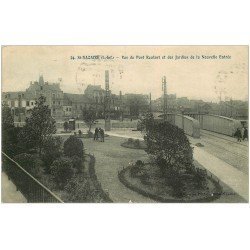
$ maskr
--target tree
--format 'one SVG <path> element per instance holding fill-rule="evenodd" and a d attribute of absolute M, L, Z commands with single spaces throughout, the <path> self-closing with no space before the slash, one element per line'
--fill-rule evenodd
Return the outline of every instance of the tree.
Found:
<path fill-rule="evenodd" d="M 83 121 L 85 122 L 89 129 L 88 131 L 90 132 L 91 130 L 92 125 L 94 124 L 97 118 L 96 115 L 96 111 L 94 107 L 92 106 L 91 106 L 88 108 L 85 107 L 82 111 Z"/>
<path fill-rule="evenodd" d="M 128 106 L 130 111 L 130 116 L 133 117 L 138 117 L 140 113 L 147 111 L 148 109 L 149 104 L 148 97 L 144 95 L 138 94 L 127 94 L 124 100 L 126 106 Z"/>
<path fill-rule="evenodd" d="M 56 137 L 51 137 L 53 136 L 49 137 L 45 140 L 42 152 L 42 159 L 44 162 L 45 167 L 45 171 L 46 173 L 50 173 L 50 167 L 53 161 L 62 156 L 63 151 L 62 148 L 62 138 L 58 136 Z"/>
<path fill-rule="evenodd" d="M 157 121 L 151 116 L 153 115 L 147 114 L 142 123 L 143 130 L 145 134 L 144 138 L 147 146 L 146 151 L 149 154 L 153 157 L 158 166 L 162 169 L 165 174 L 171 174 L 175 171 L 188 167 L 193 164 L 193 153 L 192 148 L 188 139 L 183 130 L 167 122 Z"/>
<path fill-rule="evenodd" d="M 69 157 L 77 156 L 82 159 L 83 159 L 84 153 L 84 148 L 82 140 L 79 139 L 75 136 L 71 135 L 64 143 L 64 154 Z"/>
<path fill-rule="evenodd" d="M 52 134 L 56 133 L 56 129 L 55 120 L 52 118 L 50 110 L 46 104 L 45 105 L 45 101 L 46 101 L 44 96 L 40 96 L 37 102 L 36 101 L 36 105 L 33 109 L 30 117 L 26 118 L 26 123 L 20 135 L 20 138 L 24 144 L 28 149 L 33 148 L 37 148 L 38 152 L 39 152 L 39 156 L 41 156 L 42 150 L 46 141 Z"/>
<path fill-rule="evenodd" d="M 22 167 L 33 176 L 37 178 L 40 170 L 41 164 L 42 164 L 40 159 L 38 159 L 35 155 L 24 153 L 23 153 L 16 155 L 14 158 L 15 161 L 19 163 L 21 167 Z"/>
<path fill-rule="evenodd" d="M 11 113 L 11 110 L 7 105 L 3 104 L 2 107 L 2 130 L 6 130 L 10 128 L 13 128 L 14 126 L 14 121 L 13 117 Z"/>
<path fill-rule="evenodd" d="M 20 145 L 18 142 L 18 135 L 20 132 L 21 128 L 17 127 L 14 126 L 14 121 L 13 117 L 11 113 L 11 109 L 6 105 L 3 105 L 2 108 L 2 150 L 9 155 L 12 156 L 16 154 L 18 154 L 22 152 Z"/>
<path fill-rule="evenodd" d="M 67 158 L 61 158 L 54 161 L 51 166 L 51 173 L 53 177 L 55 182 L 59 189 L 63 189 L 67 184 L 69 181 L 73 176 L 74 172 L 71 159 Z"/>

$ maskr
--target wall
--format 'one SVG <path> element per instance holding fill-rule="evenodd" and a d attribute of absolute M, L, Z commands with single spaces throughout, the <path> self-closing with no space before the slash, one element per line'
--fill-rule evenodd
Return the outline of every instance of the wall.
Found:
<path fill-rule="evenodd" d="M 199 121 L 188 116 L 183 116 L 179 114 L 169 114 L 167 120 L 168 118 L 168 121 L 182 129 L 183 129 L 186 134 L 191 136 L 195 138 L 200 138 L 200 126 Z"/>
<path fill-rule="evenodd" d="M 233 119 L 231 118 L 215 115 L 210 115 L 206 114 L 208 115 L 200 115 L 199 118 L 200 124 L 202 129 L 219 133 L 224 134 L 229 136 L 233 136 L 237 128 L 242 128 L 241 122 L 238 120 Z"/>

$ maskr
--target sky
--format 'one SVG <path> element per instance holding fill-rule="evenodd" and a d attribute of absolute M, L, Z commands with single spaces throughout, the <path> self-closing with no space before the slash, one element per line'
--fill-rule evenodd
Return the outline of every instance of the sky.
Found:
<path fill-rule="evenodd" d="M 217 102 L 221 96 L 222 100 L 231 99 L 236 100 L 248 100 L 248 46 L 6 46 L 2 48 L 2 91 L 23 91 L 28 87 L 31 81 L 38 81 L 39 75 L 43 75 L 45 81 L 52 82 L 60 82 L 61 89 L 65 92 L 72 93 L 83 93 L 88 84 L 95 84 L 105 86 L 105 70 L 109 70 L 110 80 L 110 88 L 113 93 L 133 93 L 152 94 L 152 99 L 156 99 L 162 95 L 162 77 L 166 76 L 168 94 L 175 94 L 179 97 L 187 97 L 190 99 L 201 99 L 205 101 L 210 101 Z M 102 56 L 102 58 L 92 58 L 97 55 Z"/>

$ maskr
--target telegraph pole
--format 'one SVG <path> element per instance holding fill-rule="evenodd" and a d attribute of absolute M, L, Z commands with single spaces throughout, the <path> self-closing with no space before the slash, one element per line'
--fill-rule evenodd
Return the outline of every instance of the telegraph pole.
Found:
<path fill-rule="evenodd" d="M 106 101 L 105 99 L 105 108 L 104 112 L 105 118 L 105 129 L 106 131 L 110 131 L 111 130 L 110 115 L 110 98 L 109 81 L 109 71 L 107 70 L 105 70 L 105 95 L 106 93 L 105 97 Z"/>
<path fill-rule="evenodd" d="M 166 121 L 167 115 L 167 89 L 166 76 L 163 76 L 162 81 L 163 97 L 163 104 L 164 102 L 163 106 L 164 120 L 165 121 Z"/>
<path fill-rule="evenodd" d="M 152 111 L 152 106 L 151 95 L 151 91 L 149 94 L 149 108 L 150 114 Z"/>
<path fill-rule="evenodd" d="M 123 121 L 123 104 L 122 95 L 122 91 L 119 92 L 120 102 L 120 113 L 121 115 L 120 120 Z"/>

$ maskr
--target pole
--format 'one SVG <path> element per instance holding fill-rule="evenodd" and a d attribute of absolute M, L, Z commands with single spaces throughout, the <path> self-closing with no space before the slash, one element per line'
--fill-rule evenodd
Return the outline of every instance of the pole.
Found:
<path fill-rule="evenodd" d="M 123 120 L 123 105 L 122 100 L 123 102 L 122 97 L 122 91 L 119 92 L 120 98 L 120 111 L 121 117 L 120 118 L 122 122 Z"/>
<path fill-rule="evenodd" d="M 230 99 L 231 109 L 231 119 L 233 116 L 233 107 L 232 98 Z"/>
<path fill-rule="evenodd" d="M 106 98 L 105 104 L 105 108 L 104 112 L 105 118 L 105 129 L 106 131 L 110 131 L 111 130 L 110 117 L 110 98 L 109 81 L 109 71 L 107 70 L 105 70 L 105 87 L 106 93 L 105 100 Z"/>
<path fill-rule="evenodd" d="M 152 105 L 151 96 L 151 92 L 149 95 L 149 108 L 150 114 L 152 111 Z"/>
<path fill-rule="evenodd" d="M 163 100 L 164 104 L 163 105 L 164 121 L 166 121 L 167 111 L 167 91 L 166 80 L 166 76 L 163 76 L 162 80 L 163 88 L 163 92 L 164 92 L 163 96 Z"/>

